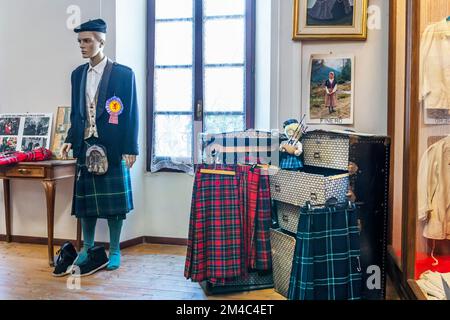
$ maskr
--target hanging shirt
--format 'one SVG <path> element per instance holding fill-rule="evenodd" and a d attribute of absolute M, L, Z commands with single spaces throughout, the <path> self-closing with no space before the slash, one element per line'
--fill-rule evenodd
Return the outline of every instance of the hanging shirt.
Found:
<path fill-rule="evenodd" d="M 450 111 L 450 21 L 445 20 L 431 25 L 427 27 L 422 36 L 420 53 L 421 57 L 420 68 L 420 100 L 423 101 L 425 109 L 446 109 Z"/>
<path fill-rule="evenodd" d="M 450 135 L 431 146 L 424 155 L 420 163 L 418 178 L 418 210 L 419 220 L 426 222 L 423 233 L 423 236 L 429 239 L 440 240 L 450 239 Z"/>
<path fill-rule="evenodd" d="M 85 132 L 85 139 L 92 137 L 98 138 L 98 135 L 96 121 L 96 107 L 98 96 L 99 85 L 103 75 L 106 66 L 108 61 L 106 55 L 100 63 L 93 67 L 90 65 L 87 73 L 86 88 L 86 103 L 87 113 L 88 119 Z"/>

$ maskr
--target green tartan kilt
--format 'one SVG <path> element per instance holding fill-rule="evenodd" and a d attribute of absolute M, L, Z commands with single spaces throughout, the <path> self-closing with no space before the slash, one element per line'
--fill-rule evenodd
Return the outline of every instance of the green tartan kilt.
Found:
<path fill-rule="evenodd" d="M 85 164 L 78 161 L 74 187 L 74 193 L 72 207 L 72 214 L 78 218 L 92 218 L 124 220 L 127 214 L 134 209 L 133 203 L 130 173 L 124 161 L 119 165 L 110 165 L 106 174 L 100 176 L 89 173 Z"/>

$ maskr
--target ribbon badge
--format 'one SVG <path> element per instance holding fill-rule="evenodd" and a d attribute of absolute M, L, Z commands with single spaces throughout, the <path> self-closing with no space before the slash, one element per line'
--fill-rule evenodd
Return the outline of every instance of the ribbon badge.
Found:
<path fill-rule="evenodd" d="M 110 114 L 109 123 L 112 124 L 118 125 L 119 121 L 119 115 L 122 114 L 124 108 L 123 107 L 122 101 L 117 97 L 115 96 L 106 101 L 106 109 L 109 114 Z"/>

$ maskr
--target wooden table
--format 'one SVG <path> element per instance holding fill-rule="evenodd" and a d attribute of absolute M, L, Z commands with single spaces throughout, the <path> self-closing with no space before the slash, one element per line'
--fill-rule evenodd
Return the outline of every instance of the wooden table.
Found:
<path fill-rule="evenodd" d="M 10 180 L 40 181 L 44 187 L 46 200 L 47 212 L 48 248 L 48 259 L 50 266 L 54 266 L 54 251 L 53 247 L 54 237 L 54 221 L 55 201 L 56 185 L 57 181 L 74 177 L 76 169 L 76 160 L 65 161 L 53 160 L 52 161 L 32 162 L 23 162 L 13 165 L 0 167 L 0 179 L 3 179 L 6 226 L 6 242 L 12 242 L 11 227 L 11 213 L 10 190 Z M 80 248 L 80 240 L 81 228 L 78 220 L 77 227 L 77 247 Z"/>

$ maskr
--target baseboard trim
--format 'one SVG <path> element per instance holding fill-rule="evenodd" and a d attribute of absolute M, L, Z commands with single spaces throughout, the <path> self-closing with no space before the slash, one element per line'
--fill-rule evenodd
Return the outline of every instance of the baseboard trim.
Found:
<path fill-rule="evenodd" d="M 178 238 L 158 237 L 146 236 L 144 240 L 145 240 L 145 243 L 150 244 L 157 244 L 170 245 L 174 245 L 187 246 L 187 239 Z"/>
<path fill-rule="evenodd" d="M 176 238 L 160 237 L 142 236 L 135 238 L 131 239 L 121 242 L 121 248 L 123 249 L 135 246 L 142 244 L 155 244 L 170 245 L 174 245 L 187 246 L 187 239 Z M 48 241 L 47 238 L 42 237 L 20 236 L 11 236 L 11 243 L 32 244 L 47 245 Z M 60 246 L 66 242 L 69 241 L 75 244 L 76 240 L 72 239 L 54 239 L 54 245 Z M 96 245 L 103 245 L 107 249 L 109 249 L 109 243 L 101 242 L 96 242 Z M 0 241 L 6 242 L 6 235 L 0 233 Z"/>

